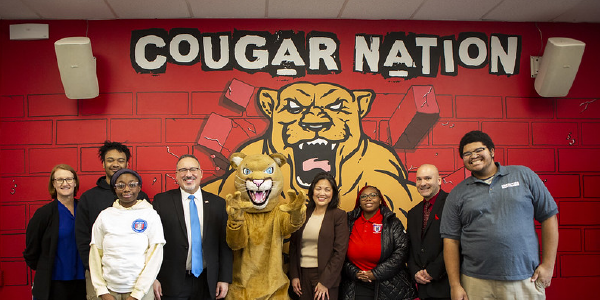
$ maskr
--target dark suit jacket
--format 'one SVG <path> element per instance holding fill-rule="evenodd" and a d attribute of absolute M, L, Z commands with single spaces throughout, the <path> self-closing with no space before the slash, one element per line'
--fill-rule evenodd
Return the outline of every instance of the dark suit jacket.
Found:
<path fill-rule="evenodd" d="M 443 208 L 448 194 L 442 190 L 440 190 L 429 217 L 423 237 L 421 237 L 421 231 L 423 219 L 423 200 L 410 210 L 407 217 L 407 231 L 410 241 L 410 247 L 408 265 L 410 274 L 414 280 L 414 276 L 419 270 L 426 269 L 429 275 L 435 279 L 428 284 L 424 285 L 418 284 L 418 294 L 420 298 L 450 298 L 450 288 L 443 258 L 443 241 L 440 235 L 440 226 Z"/>
<path fill-rule="evenodd" d="M 26 263 L 31 269 L 36 271 L 34 281 L 32 293 L 35 298 L 41 300 L 50 298 L 51 281 L 59 237 L 59 222 L 58 199 L 54 200 L 38 209 L 28 223 L 26 231 L 26 247 L 22 254 Z M 75 199 L 76 205 L 79 201 Z"/>
<path fill-rule="evenodd" d="M 318 237 L 318 251 L 317 255 L 318 265 L 319 282 L 328 288 L 338 287 L 341 279 L 341 272 L 344 262 L 348 246 L 349 236 L 349 232 L 346 212 L 340 209 L 328 209 L 325 214 Z M 300 255 L 302 235 L 305 228 L 306 221 L 299 230 L 292 234 L 290 242 L 290 278 L 301 278 Z M 308 210 L 306 220 L 308 221 L 314 210 Z"/>
<path fill-rule="evenodd" d="M 166 243 L 164 247 L 163 262 L 157 279 L 161 282 L 162 289 L 164 296 L 174 296 L 181 292 L 185 281 L 186 267 L 186 260 L 189 246 L 180 189 L 174 189 L 156 195 L 152 204 L 160 216 L 163 226 Z M 202 227 L 203 233 L 202 248 L 210 296 L 215 299 L 217 282 L 232 282 L 232 269 L 233 257 L 232 252 L 226 242 L 225 234 L 227 218 L 224 199 L 202 190 L 203 204 L 203 222 Z"/>
<path fill-rule="evenodd" d="M 45 205 L 37 210 L 29 222 L 26 233 L 26 249 L 22 252 L 26 263 L 31 269 L 36 270 L 32 294 L 39 299 L 49 299 L 51 281 L 58 240 L 59 223 L 58 200 L 54 199 L 53 201 Z"/>

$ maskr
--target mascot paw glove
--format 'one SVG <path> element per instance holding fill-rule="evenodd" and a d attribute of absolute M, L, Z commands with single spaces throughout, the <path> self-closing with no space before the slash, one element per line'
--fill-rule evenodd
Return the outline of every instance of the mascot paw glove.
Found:
<path fill-rule="evenodd" d="M 302 207 L 306 204 L 306 196 L 302 190 L 301 192 L 297 194 L 294 190 L 288 190 L 287 194 L 290 200 L 288 204 L 282 205 L 280 206 L 280 210 L 284 212 L 299 211 L 303 208 Z"/>
<path fill-rule="evenodd" d="M 234 195 L 228 194 L 226 197 L 226 210 L 229 216 L 229 221 L 240 222 L 244 222 L 244 211 L 254 206 L 250 203 L 241 199 L 241 193 L 237 190 Z"/>

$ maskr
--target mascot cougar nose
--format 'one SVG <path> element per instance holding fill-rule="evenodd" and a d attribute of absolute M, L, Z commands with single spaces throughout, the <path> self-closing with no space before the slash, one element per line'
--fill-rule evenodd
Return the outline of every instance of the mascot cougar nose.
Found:
<path fill-rule="evenodd" d="M 258 187 L 260 187 L 260 185 L 265 181 L 263 180 L 252 180 L 254 184 Z"/>
<path fill-rule="evenodd" d="M 308 130 L 314 131 L 316 132 L 321 130 L 325 130 L 329 129 L 332 125 L 332 123 L 330 122 L 308 122 L 304 121 L 300 123 L 300 124 L 303 129 Z"/>
<path fill-rule="evenodd" d="M 324 112 L 322 108 L 311 108 L 309 112 L 302 116 L 299 123 L 301 127 L 305 130 L 309 130 L 317 132 L 317 131 L 329 129 L 333 124 L 328 114 Z"/>

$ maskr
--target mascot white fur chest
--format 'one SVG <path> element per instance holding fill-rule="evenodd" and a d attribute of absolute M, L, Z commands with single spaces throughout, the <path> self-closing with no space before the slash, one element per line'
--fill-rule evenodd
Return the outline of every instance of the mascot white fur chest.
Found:
<path fill-rule="evenodd" d="M 289 299 L 287 294 L 289 283 L 288 279 L 283 270 L 283 239 L 300 228 L 305 221 L 306 211 L 305 202 L 306 198 L 303 192 L 299 194 L 292 190 L 288 191 L 289 203 L 283 203 L 282 191 L 283 177 L 280 167 L 287 162 L 283 155 L 277 153 L 269 155 L 259 154 L 246 156 L 242 153 L 233 153 L 230 159 L 231 166 L 235 169 L 235 184 L 237 192 L 226 196 L 228 217 L 226 233 L 227 243 L 234 252 L 233 269 L 233 281 L 229 288 L 227 299 Z"/>

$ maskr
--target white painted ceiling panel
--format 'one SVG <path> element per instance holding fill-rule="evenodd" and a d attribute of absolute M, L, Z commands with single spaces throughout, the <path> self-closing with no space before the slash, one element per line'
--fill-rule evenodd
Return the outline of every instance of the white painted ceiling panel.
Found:
<path fill-rule="evenodd" d="M 483 16 L 501 2 L 503 0 L 488 0 L 484 1 L 480 0 L 454 0 L 450 1 L 446 0 L 426 0 L 423 4 L 416 12 L 413 16 L 413 19 L 420 20 L 429 20 L 433 19 L 440 20 L 454 20 L 481 21 Z"/>
<path fill-rule="evenodd" d="M 355 19 L 410 19 L 412 15 L 419 7 L 424 0 L 376 0 L 372 1 L 356 0 L 348 0 L 345 8 L 340 18 Z"/>
<path fill-rule="evenodd" d="M 242 0 L 244 1 L 236 0 L 188 0 L 189 4 L 192 9 L 193 18 L 264 18 L 266 9 L 266 0 Z"/>
<path fill-rule="evenodd" d="M 106 0 L 115 13 L 118 19 L 144 19 L 171 18 L 175 19 L 180 18 L 191 18 L 186 1 L 184 0 L 156 0 L 152 1 L 152 5 L 148 7 L 148 0 Z"/>
<path fill-rule="evenodd" d="M 438 20 L 540 22 L 583 22 L 600 23 L 600 0 L 99 0 L 98 0 L 0 0 L 0 19 L 20 20 L 75 19 L 91 20 L 100 19 L 149 19 L 240 18 L 254 18 L 258 19 L 273 18 L 355 19 L 430 20 Z"/>
<path fill-rule="evenodd" d="M 5 19 L 38 19 L 41 17 L 38 15 L 21 1 L 19 0 L 0 0 L 0 18 Z"/>
<path fill-rule="evenodd" d="M 566 10 L 568 10 L 575 6 L 580 0 L 561 1 L 555 0 L 503 0 L 497 7 L 485 16 L 484 19 L 491 21 L 502 21 L 525 22 L 543 22 L 554 19 L 562 14 Z"/>
<path fill-rule="evenodd" d="M 104 1 L 100 0 L 29 0 L 21 1 L 33 9 L 36 13 L 40 15 L 40 19 L 115 19 L 116 17 L 111 11 Z"/>
<path fill-rule="evenodd" d="M 328 19 L 333 19 L 337 18 L 343 5 L 346 0 L 272 0 L 269 1 L 268 14 L 268 18 L 305 18 Z"/>
<path fill-rule="evenodd" d="M 583 0 L 571 8 L 562 13 L 561 15 L 551 21 L 558 22 L 599 22 L 598 20 L 600 17 L 600 0 Z"/>

